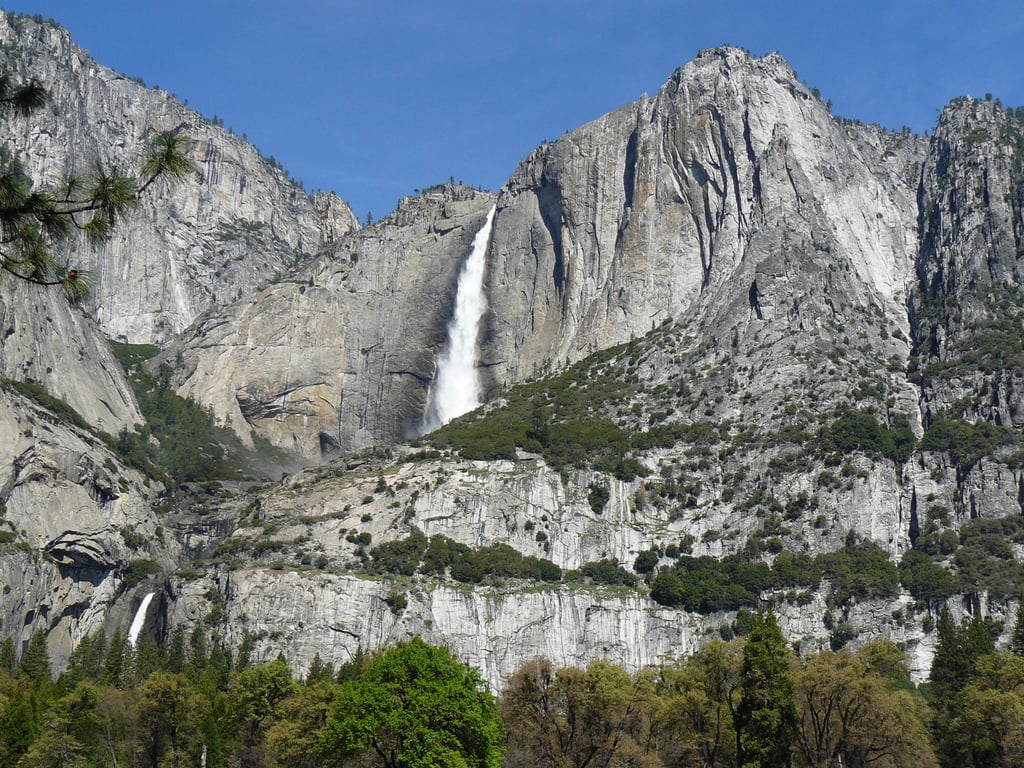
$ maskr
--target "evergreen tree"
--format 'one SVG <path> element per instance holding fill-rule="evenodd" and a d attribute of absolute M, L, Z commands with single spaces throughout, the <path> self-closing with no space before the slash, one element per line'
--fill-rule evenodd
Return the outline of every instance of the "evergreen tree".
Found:
<path fill-rule="evenodd" d="M 186 667 L 186 654 L 184 632 L 183 628 L 179 625 L 173 631 L 169 640 L 164 648 L 163 659 L 163 670 L 169 672 L 176 674 L 180 674 L 184 672 Z"/>
<path fill-rule="evenodd" d="M 82 271 L 59 264 L 52 252 L 52 247 L 76 230 L 84 231 L 91 240 L 103 240 L 110 236 L 114 227 L 137 203 L 140 196 L 160 178 L 181 178 L 194 171 L 194 164 L 186 157 L 190 140 L 181 132 L 160 135 L 153 140 L 136 179 L 124 176 L 95 162 L 87 175 L 70 175 L 53 189 L 34 184 L 20 161 L 5 150 L 0 151 L 0 270 L 20 279 L 40 285 L 61 285 L 71 299 L 82 299 L 88 292 L 88 282 Z M 46 89 L 34 82 L 15 84 L 9 76 L 0 75 L 0 108 L 19 117 L 30 114 L 46 104 Z"/>
<path fill-rule="evenodd" d="M 14 642 L 11 637 L 6 637 L 0 645 L 0 669 L 14 675 L 17 668 L 16 652 Z"/>
<path fill-rule="evenodd" d="M 143 681 L 153 672 L 161 669 L 161 653 L 155 642 L 146 635 L 141 635 L 138 640 L 134 652 L 134 677 L 136 681 Z"/>
<path fill-rule="evenodd" d="M 937 624 L 938 643 L 931 667 L 930 680 L 931 693 L 935 704 L 936 714 L 933 726 L 937 750 L 944 764 L 950 766 L 975 765 L 972 756 L 985 753 L 976 740 L 962 738 L 962 728 L 957 728 L 957 723 L 965 723 L 965 707 L 972 698 L 963 694 L 976 676 L 979 661 L 993 654 L 994 643 L 988 628 L 980 617 L 965 619 L 957 627 L 944 605 Z M 970 706 L 981 706 L 975 700 Z M 982 760 L 981 765 L 989 764 Z"/>
<path fill-rule="evenodd" d="M 791 764 L 791 753 L 796 734 L 797 718 L 790 672 L 791 652 L 771 610 L 759 615 L 744 648 L 740 679 L 741 696 L 736 715 L 739 762 L 742 768 L 785 768 Z"/>
<path fill-rule="evenodd" d="M 46 633 L 38 629 L 32 636 L 21 660 L 18 671 L 19 676 L 26 677 L 36 687 L 47 685 L 52 682 L 52 669 L 47 642 Z"/>
<path fill-rule="evenodd" d="M 186 674 L 194 681 L 200 680 L 205 674 L 209 659 L 208 641 L 202 626 L 197 624 L 190 635 L 186 666 Z"/>
<path fill-rule="evenodd" d="M 67 668 L 60 678 L 60 687 L 63 692 L 67 693 L 80 683 L 86 680 L 97 682 L 102 679 L 104 668 L 104 661 L 106 653 L 106 639 L 102 630 L 98 630 L 91 635 L 84 637 L 73 650 L 69 659 Z"/>
<path fill-rule="evenodd" d="M 240 671 L 246 669 L 252 665 L 252 656 L 255 645 L 255 639 L 251 632 L 246 632 L 239 647 L 234 669 Z"/>
<path fill-rule="evenodd" d="M 936 700 L 943 700 L 964 688 L 971 676 L 978 658 L 994 651 L 994 644 L 991 634 L 981 617 L 975 617 L 970 620 L 964 619 L 959 627 L 953 621 L 946 606 L 943 606 L 937 625 L 938 643 L 931 667 L 930 678 L 932 690 Z"/>
<path fill-rule="evenodd" d="M 36 695 L 30 682 L 26 679 L 19 681 L 15 688 L 8 693 L 8 697 L 0 711 L 0 768 L 13 768 L 18 762 L 20 757 L 26 753 L 40 733 L 40 713 Z"/>
<path fill-rule="evenodd" d="M 108 684 L 123 689 L 128 683 L 130 675 L 130 662 L 131 650 L 125 637 L 120 627 L 117 627 L 110 640 L 104 660 L 102 681 Z"/>
<path fill-rule="evenodd" d="M 325 663 L 317 652 L 314 657 L 303 683 L 309 687 L 317 683 L 323 683 L 332 682 L 334 675 L 333 665 L 329 662 Z"/>
<path fill-rule="evenodd" d="M 215 634 L 212 643 L 206 673 L 206 684 L 209 690 L 218 691 L 223 691 L 227 690 L 232 668 L 232 659 L 221 638 Z"/>

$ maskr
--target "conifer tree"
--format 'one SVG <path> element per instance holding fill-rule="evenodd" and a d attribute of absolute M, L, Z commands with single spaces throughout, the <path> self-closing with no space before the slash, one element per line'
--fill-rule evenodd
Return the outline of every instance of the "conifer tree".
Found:
<path fill-rule="evenodd" d="M 12 675 L 15 673 L 17 666 L 16 653 L 14 643 L 12 637 L 6 637 L 0 645 L 0 669 L 7 672 Z"/>
<path fill-rule="evenodd" d="M 110 639 L 104 661 L 103 681 L 108 684 L 120 688 L 125 687 L 130 670 L 130 657 L 131 651 L 126 638 L 119 626 Z"/>
<path fill-rule="evenodd" d="M 55 246 L 76 231 L 82 231 L 91 241 L 101 241 L 110 237 L 114 228 L 136 205 L 141 195 L 160 179 L 180 179 L 193 172 L 195 166 L 187 156 L 190 140 L 185 133 L 172 132 L 154 136 L 140 167 L 138 176 L 126 176 L 95 161 L 88 173 L 70 175 L 53 188 L 34 183 L 20 161 L 6 150 L 0 150 L 0 271 L 25 281 L 41 285 L 61 285 L 71 300 L 84 299 L 89 289 L 87 274 L 71 265 L 60 263 L 53 252 Z M 37 111 L 47 100 L 47 90 L 35 81 L 16 85 L 8 75 L 0 75 L 0 111 L 8 114 L 0 119 L 17 119 Z"/>
<path fill-rule="evenodd" d="M 60 678 L 61 688 L 65 691 L 69 691 L 79 683 L 85 680 L 97 682 L 102 678 L 106 651 L 106 637 L 101 629 L 82 639 L 71 653 L 67 668 Z"/>
<path fill-rule="evenodd" d="M 179 674 L 184 672 L 186 665 L 186 654 L 184 632 L 183 628 L 179 625 L 174 629 L 169 640 L 163 650 L 163 669 L 168 672 Z"/>
<path fill-rule="evenodd" d="M 994 643 L 990 632 L 982 619 L 976 616 L 969 621 L 965 618 L 959 627 L 953 622 L 947 607 L 943 606 L 937 625 L 938 643 L 931 667 L 930 680 L 936 699 L 941 700 L 960 691 L 968 682 L 973 672 L 976 661 L 982 656 L 994 652 Z"/>
<path fill-rule="evenodd" d="M 193 681 L 198 681 L 204 674 L 208 665 L 209 655 L 207 637 L 201 625 L 197 625 L 190 635 L 186 666 L 186 672 Z"/>
<path fill-rule="evenodd" d="M 37 630 L 32 636 L 20 662 L 18 674 L 30 680 L 34 686 L 40 686 L 52 682 L 52 669 L 45 631 Z"/>
<path fill-rule="evenodd" d="M 741 697 L 736 716 L 739 762 L 742 768 L 785 768 L 791 764 L 791 753 L 796 733 L 797 719 L 790 669 L 791 652 L 773 614 L 770 610 L 759 615 L 744 648 L 740 683 Z"/>
<path fill-rule="evenodd" d="M 22 755 L 24 755 L 38 736 L 40 731 L 40 704 L 29 680 L 20 680 L 14 689 L 9 692 L 7 699 L 0 711 L 0 768 L 14 767 Z"/>

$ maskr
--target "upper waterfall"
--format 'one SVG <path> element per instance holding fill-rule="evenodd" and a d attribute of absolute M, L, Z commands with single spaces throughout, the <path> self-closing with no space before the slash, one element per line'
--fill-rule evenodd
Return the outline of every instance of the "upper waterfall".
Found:
<path fill-rule="evenodd" d="M 423 422 L 423 431 L 428 432 L 481 405 L 480 379 L 476 368 L 476 354 L 479 325 L 487 306 L 484 285 L 486 254 L 495 211 L 493 206 L 488 213 L 485 222 L 474 238 L 471 249 L 458 279 L 454 314 L 448 326 L 448 340 L 445 351 L 438 363 L 436 375 L 428 396 L 428 405 Z"/>

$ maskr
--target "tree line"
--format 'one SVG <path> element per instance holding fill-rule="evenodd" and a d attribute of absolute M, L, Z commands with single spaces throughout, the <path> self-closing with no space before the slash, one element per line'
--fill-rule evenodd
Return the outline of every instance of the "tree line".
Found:
<path fill-rule="evenodd" d="M 937 622 L 938 645 L 928 684 L 912 684 L 905 653 L 889 640 L 800 656 L 789 646 L 771 612 L 757 613 L 746 637 L 712 641 L 694 655 L 633 673 L 605 659 L 580 667 L 557 667 L 544 657 L 527 660 L 507 681 L 499 699 L 490 693 L 477 671 L 447 651 L 416 638 L 371 654 L 359 651 L 337 670 L 317 656 L 304 676 L 297 676 L 282 657 L 264 665 L 251 663 L 251 637 L 233 656 L 200 626 L 188 637 L 179 629 L 160 647 L 143 637 L 134 648 L 119 630 L 109 639 L 98 633 L 78 644 L 64 673 L 53 677 L 44 633 L 35 634 L 17 661 L 12 640 L 0 644 L 0 768 L 151 768 L 199 766 L 210 768 L 301 768 L 382 766 L 386 768 L 675 768 L 777 768 L 943 766 L 963 768 L 1024 765 L 1024 630 L 1019 623 L 1009 651 L 996 653 L 987 623 L 975 618 L 956 625 L 944 609 Z"/>

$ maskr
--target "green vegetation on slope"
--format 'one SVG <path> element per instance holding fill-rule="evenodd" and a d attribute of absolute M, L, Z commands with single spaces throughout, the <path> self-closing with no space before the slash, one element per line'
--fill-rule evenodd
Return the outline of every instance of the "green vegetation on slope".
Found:
<path fill-rule="evenodd" d="M 124 430 L 114 438 L 112 446 L 127 463 L 170 486 L 201 481 L 240 479 L 250 476 L 256 466 L 286 461 L 286 457 L 265 445 L 259 454 L 247 449 L 232 430 L 217 425 L 211 412 L 190 399 L 182 398 L 174 392 L 170 382 L 172 369 L 165 363 L 154 376 L 144 364 L 160 350 L 152 345 L 134 345 L 110 341 L 110 346 L 121 363 L 131 383 L 146 423 L 134 432 Z"/>

